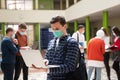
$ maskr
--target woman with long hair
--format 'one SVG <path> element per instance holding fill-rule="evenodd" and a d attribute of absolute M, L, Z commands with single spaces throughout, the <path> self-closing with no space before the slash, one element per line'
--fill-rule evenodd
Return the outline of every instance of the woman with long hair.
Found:
<path fill-rule="evenodd" d="M 110 68 L 109 63 L 110 55 L 110 51 L 108 50 L 106 50 L 104 56 L 104 62 L 107 74 L 108 80 L 111 80 L 110 75 Z M 102 31 L 103 29 L 105 36 L 104 35 L 103 39 L 105 43 L 105 49 L 109 48 L 110 46 L 110 37 L 107 31 L 103 26 L 101 29 Z"/>
<path fill-rule="evenodd" d="M 112 46 L 109 48 L 114 51 L 113 52 L 114 57 L 113 60 L 114 58 L 113 68 L 116 72 L 118 79 L 119 80 L 120 80 L 120 31 L 118 27 L 114 26 L 112 29 L 112 32 L 115 38 L 114 37 L 114 42 Z"/>

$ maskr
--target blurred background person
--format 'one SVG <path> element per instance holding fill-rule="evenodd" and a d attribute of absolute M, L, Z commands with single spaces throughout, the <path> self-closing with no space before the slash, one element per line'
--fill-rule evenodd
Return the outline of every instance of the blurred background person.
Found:
<path fill-rule="evenodd" d="M 78 25 L 78 31 L 74 33 L 73 33 L 72 37 L 76 39 L 79 44 L 79 47 L 81 52 L 81 56 L 84 60 L 85 58 L 84 59 L 84 54 L 85 50 L 84 52 L 85 47 L 84 44 L 85 46 L 85 35 L 84 37 L 85 30 L 85 26 L 83 25 Z"/>
<path fill-rule="evenodd" d="M 112 46 L 111 45 L 110 49 L 113 50 L 113 54 L 114 56 L 113 61 L 114 59 L 113 68 L 116 72 L 118 79 L 119 80 L 120 80 L 120 32 L 119 28 L 114 26 L 112 29 L 112 32 L 115 38 L 114 37 L 114 42 Z"/>
<path fill-rule="evenodd" d="M 105 43 L 105 50 L 106 48 L 104 56 L 104 62 L 107 74 L 108 80 L 111 80 L 110 75 L 110 68 L 109 64 L 110 54 L 110 50 L 106 50 L 110 47 L 110 37 L 107 31 L 103 26 L 102 28 L 100 29 L 104 31 L 104 35 L 105 35 L 103 38 L 103 39 Z"/>
<path fill-rule="evenodd" d="M 83 25 L 78 25 L 78 29 L 74 34 L 73 32 L 72 38 L 76 39 L 79 45 L 79 48 L 81 52 L 81 63 L 84 67 L 83 68 L 83 74 L 85 74 L 84 78 L 85 77 L 88 78 L 87 73 L 86 65 L 85 60 L 85 55 L 86 43 L 84 34 L 85 32 L 85 26 Z"/>
<path fill-rule="evenodd" d="M 18 45 L 18 44 L 17 40 L 13 40 L 12 42 L 12 38 L 14 35 L 14 30 L 11 28 L 7 28 L 6 33 L 6 37 L 4 37 L 1 44 L 2 56 L 1 68 L 4 76 L 4 79 L 2 80 L 13 80 L 13 75 L 15 66 L 15 62 L 16 54 L 18 51 L 17 46 L 16 48 L 15 44 Z"/>
<path fill-rule="evenodd" d="M 19 77 L 21 72 L 21 69 L 23 69 L 23 80 L 28 80 L 28 68 L 25 63 L 22 57 L 20 52 L 18 52 L 16 56 L 16 60 L 15 69 L 15 75 L 14 80 L 18 80 Z M 15 35 L 15 37 L 18 41 L 18 46 L 19 44 L 20 49 L 24 50 L 27 49 L 28 43 L 26 32 L 27 27 L 25 23 L 23 23 L 19 25 L 18 30 Z"/>
<path fill-rule="evenodd" d="M 101 80 L 101 68 L 104 67 L 104 56 L 103 56 L 105 52 L 105 44 L 103 40 L 102 39 L 104 36 L 104 31 L 102 30 L 98 30 L 96 34 L 96 37 L 91 39 L 88 44 L 88 51 L 87 49 L 88 55 L 88 80 L 90 80 L 92 73 L 95 68 L 96 72 L 96 80 Z"/>

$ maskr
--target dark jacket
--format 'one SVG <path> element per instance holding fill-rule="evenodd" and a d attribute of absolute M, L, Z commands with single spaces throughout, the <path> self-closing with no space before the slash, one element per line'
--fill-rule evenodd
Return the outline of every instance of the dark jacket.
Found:
<path fill-rule="evenodd" d="M 3 39 L 1 44 L 2 58 L 2 63 L 6 63 L 15 64 L 15 58 L 16 54 L 18 51 L 18 50 L 10 38 L 6 37 L 4 38 Z"/>
<path fill-rule="evenodd" d="M 113 57 L 114 61 L 119 61 L 120 63 L 120 38 L 119 36 L 117 40 L 116 38 L 118 37 L 115 37 L 114 40 L 114 42 L 111 49 L 115 52 L 113 52 Z"/>
<path fill-rule="evenodd" d="M 68 73 L 75 70 L 77 62 L 77 58 L 79 53 L 79 47 L 76 40 L 74 39 L 70 39 L 68 43 L 67 41 L 69 37 L 70 38 L 69 36 L 64 36 L 66 37 L 62 37 L 59 41 L 59 43 L 57 47 L 56 44 L 56 39 L 51 40 L 48 47 L 46 57 L 46 59 L 50 60 L 49 61 L 49 65 L 58 65 L 61 67 L 51 68 L 50 67 L 50 72 L 49 72 L 47 80 L 66 80 L 66 73 Z M 67 53 L 66 51 L 65 49 L 67 49 Z M 67 42 L 67 47 L 66 45 Z M 65 55 L 66 53 L 66 57 Z"/>

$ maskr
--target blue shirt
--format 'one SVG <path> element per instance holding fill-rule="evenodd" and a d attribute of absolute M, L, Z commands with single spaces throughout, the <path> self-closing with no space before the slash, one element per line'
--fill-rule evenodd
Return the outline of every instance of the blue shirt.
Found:
<path fill-rule="evenodd" d="M 17 51 L 18 53 L 18 50 L 10 38 L 6 37 L 4 37 L 1 43 L 2 59 L 2 63 L 6 63 L 15 64 L 15 60 L 16 56 L 15 58 Z"/>
<path fill-rule="evenodd" d="M 48 46 L 47 53 L 46 52 L 46 56 L 45 58 L 49 60 L 49 65 L 58 65 L 61 67 L 51 68 L 50 67 L 50 71 L 48 75 L 48 80 L 65 80 L 65 74 L 75 70 L 76 68 L 77 60 L 79 52 L 79 47 L 77 41 L 75 39 L 71 38 L 67 35 L 67 36 L 61 38 L 59 41 L 58 45 L 56 47 L 56 39 L 51 40 Z M 69 40 L 67 39 L 70 38 Z M 66 45 L 67 43 L 67 47 Z"/>

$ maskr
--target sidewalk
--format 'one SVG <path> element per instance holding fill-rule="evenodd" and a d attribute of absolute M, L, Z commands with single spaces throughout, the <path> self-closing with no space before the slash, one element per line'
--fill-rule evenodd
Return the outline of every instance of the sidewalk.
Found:
<path fill-rule="evenodd" d="M 41 73 L 37 70 L 30 69 L 29 76 L 29 80 L 46 80 L 47 74 L 43 72 L 41 72 Z M 111 68 L 111 80 L 117 80 L 116 74 L 114 70 Z M 108 80 L 107 77 L 105 68 L 103 68 L 102 71 L 102 80 Z M 2 79 L 3 75 L 1 74 L 0 74 L 0 80 L 4 80 Z M 113 62 L 111 61 L 110 61 L 110 65 L 111 67 Z M 21 75 L 19 80 L 22 80 L 22 75 Z M 94 73 L 93 72 L 93 74 L 94 74 Z M 93 75 L 92 76 L 93 78 Z"/>

